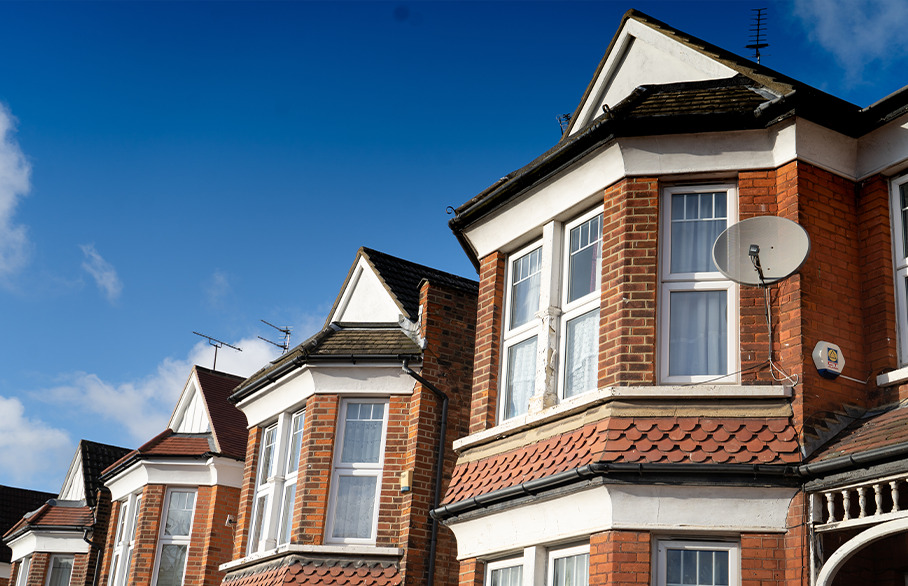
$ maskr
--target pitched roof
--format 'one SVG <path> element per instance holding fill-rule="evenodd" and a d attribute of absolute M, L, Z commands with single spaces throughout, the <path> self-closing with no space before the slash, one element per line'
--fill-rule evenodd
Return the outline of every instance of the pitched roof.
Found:
<path fill-rule="evenodd" d="M 810 459 L 811 463 L 824 462 L 837 458 L 883 451 L 889 448 L 908 445 L 908 405 L 901 404 L 883 411 L 871 411 L 856 420 L 842 431 L 828 444 L 813 455 Z"/>
<path fill-rule="evenodd" d="M 617 464 L 676 464 L 681 467 L 687 464 L 797 464 L 800 458 L 796 432 L 790 421 L 783 417 L 610 417 L 528 445 L 484 458 L 457 463 L 443 504 L 451 504 L 534 480 L 579 468 L 594 463 Z"/>
<path fill-rule="evenodd" d="M 6 532 L 18 523 L 25 514 L 37 509 L 47 501 L 57 495 L 50 493 L 0 485 L 0 535 Z M 11 559 L 11 549 L 4 544 L 0 544 L 0 563 L 9 563 Z"/>
<path fill-rule="evenodd" d="M 151 457 L 160 458 L 174 457 L 179 458 L 204 458 L 217 453 L 211 433 L 192 434 L 184 433 L 175 433 L 172 429 L 167 429 L 162 432 L 138 448 L 127 453 L 107 467 L 103 472 L 103 478 L 107 479 L 114 476 L 134 462 Z"/>
<path fill-rule="evenodd" d="M 7 541 L 16 536 L 31 530 L 78 530 L 93 526 L 94 522 L 94 514 L 90 507 L 71 501 L 59 501 L 55 499 L 51 499 L 34 511 L 25 515 L 11 528 L 2 537 Z"/>
<path fill-rule="evenodd" d="M 103 444 L 82 439 L 78 447 L 81 452 L 82 472 L 85 485 L 85 498 L 87 506 L 94 508 L 96 501 L 96 492 L 104 487 L 100 476 L 106 468 L 130 451 L 126 448 Z"/>
<path fill-rule="evenodd" d="M 196 365 L 194 369 L 197 375 L 208 413 L 211 422 L 215 451 L 229 457 L 240 460 L 245 459 L 246 445 L 248 437 L 246 416 L 230 402 L 229 398 L 233 391 L 245 378 L 209 369 Z"/>
<path fill-rule="evenodd" d="M 317 560 L 301 559 L 297 556 L 291 556 L 280 564 L 266 564 L 249 571 L 242 571 L 226 576 L 223 582 L 224 586 L 275 586 L 279 585 L 320 586 L 395 586 L 403 583 L 397 564 L 390 562 L 370 562 L 359 560 L 339 560 L 335 559 Z"/>

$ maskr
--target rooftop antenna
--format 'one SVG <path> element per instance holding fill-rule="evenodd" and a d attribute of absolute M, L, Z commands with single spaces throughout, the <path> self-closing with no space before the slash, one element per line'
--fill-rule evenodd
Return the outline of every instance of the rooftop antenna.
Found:
<path fill-rule="evenodd" d="M 753 57 L 759 65 L 761 58 L 760 50 L 770 45 L 766 42 L 765 19 L 766 15 L 763 13 L 768 9 L 764 8 L 750 9 L 753 13 L 753 21 L 750 28 L 750 42 L 745 47 L 754 51 Z"/>
<path fill-rule="evenodd" d="M 214 359 L 212 370 L 216 370 L 216 366 L 217 354 L 218 349 L 224 346 L 228 347 L 241 352 L 243 349 L 236 347 L 212 337 L 195 331 L 191 332 L 196 335 L 207 339 L 210 345 L 215 348 Z"/>
<path fill-rule="evenodd" d="M 259 320 L 263 323 L 275 329 L 283 335 L 283 339 L 282 343 L 277 343 L 261 336 L 256 336 L 260 339 L 282 349 L 282 354 L 284 354 L 290 349 L 291 329 L 289 326 L 279 327 L 264 320 Z"/>
<path fill-rule="evenodd" d="M 564 134 L 570 123 L 572 117 L 572 113 L 567 113 L 556 116 L 556 118 L 561 129 L 562 136 Z"/>

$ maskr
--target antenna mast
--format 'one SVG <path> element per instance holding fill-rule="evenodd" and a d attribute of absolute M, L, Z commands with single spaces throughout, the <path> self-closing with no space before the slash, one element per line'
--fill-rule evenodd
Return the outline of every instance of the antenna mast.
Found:
<path fill-rule="evenodd" d="M 195 331 L 191 332 L 196 335 L 207 339 L 210 345 L 215 348 L 214 359 L 212 370 L 216 370 L 216 366 L 217 354 L 218 349 L 224 346 L 228 347 L 241 352 L 243 349 L 236 347 L 212 337 Z"/>
<path fill-rule="evenodd" d="M 750 28 L 750 42 L 745 47 L 754 51 L 753 57 L 759 65 L 761 57 L 760 49 L 770 46 L 766 41 L 765 16 L 764 12 L 768 9 L 764 8 L 750 9 L 753 13 L 753 21 Z"/>
<path fill-rule="evenodd" d="M 261 336 L 256 336 L 260 339 L 282 349 L 282 354 L 284 354 L 290 349 L 291 329 L 289 326 L 281 327 L 276 326 L 264 320 L 259 320 L 263 323 L 275 329 L 283 335 L 283 339 L 282 343 L 277 343 Z"/>

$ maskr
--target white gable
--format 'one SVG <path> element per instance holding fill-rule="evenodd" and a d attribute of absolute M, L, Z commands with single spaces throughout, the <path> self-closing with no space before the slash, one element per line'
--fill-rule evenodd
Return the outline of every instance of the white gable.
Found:
<path fill-rule="evenodd" d="M 59 499 L 76 501 L 85 500 L 85 484 L 83 472 L 82 451 L 82 446 L 80 444 L 72 461 L 70 467 L 59 494 Z"/>
<path fill-rule="evenodd" d="M 359 257 L 351 276 L 346 284 L 337 307 L 331 317 L 330 322 L 368 322 L 397 323 L 402 312 L 374 270 L 363 258 Z"/>
<path fill-rule="evenodd" d="M 203 433 L 211 431 L 210 419 L 194 370 L 183 391 L 170 420 L 168 427 L 177 433 Z"/>
<path fill-rule="evenodd" d="M 735 70 L 633 19 L 628 19 L 618 36 L 594 82 L 591 90 L 580 110 L 572 132 L 577 131 L 602 113 L 603 104 L 613 107 L 632 93 L 640 85 L 658 84 L 728 78 L 736 74 Z"/>

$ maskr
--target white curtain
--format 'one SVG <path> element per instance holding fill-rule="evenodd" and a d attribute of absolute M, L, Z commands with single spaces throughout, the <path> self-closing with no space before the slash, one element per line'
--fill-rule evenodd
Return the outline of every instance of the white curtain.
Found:
<path fill-rule="evenodd" d="M 511 307 L 510 322 L 507 328 L 512 329 L 530 321 L 539 309 L 541 258 L 541 249 L 537 249 L 513 261 L 512 265 L 511 286 Z"/>
<path fill-rule="evenodd" d="M 371 537 L 372 525 L 376 496 L 377 476 L 339 476 L 333 533 L 333 538 L 362 538 L 367 539 Z"/>
<path fill-rule="evenodd" d="M 186 562 L 186 545 L 166 544 L 162 546 L 158 572 L 157 586 L 181 586 L 183 579 L 183 574 Z"/>
<path fill-rule="evenodd" d="M 596 388 L 597 384 L 598 333 L 599 313 L 597 309 L 567 322 L 564 395 L 567 398 Z"/>
<path fill-rule="evenodd" d="M 671 274 L 717 271 L 713 263 L 711 252 L 714 242 L 725 228 L 727 223 L 725 205 L 725 192 L 718 193 L 688 194 L 676 194 L 672 195 L 671 246 Z"/>
<path fill-rule="evenodd" d="M 525 413 L 528 409 L 528 402 L 534 390 L 536 355 L 536 336 L 508 348 L 508 364 L 506 402 L 504 418 L 507 419 Z"/>
<path fill-rule="evenodd" d="M 383 420 L 383 404 L 377 403 L 348 403 L 345 419 L 344 434 L 341 461 L 345 463 L 379 463 Z"/>
<path fill-rule="evenodd" d="M 522 566 L 512 566 L 512 567 L 497 569 L 491 572 L 491 586 L 523 586 Z"/>
<path fill-rule="evenodd" d="M 728 330 L 727 315 L 727 293 L 724 289 L 717 291 L 670 291 L 669 358 L 669 376 L 710 375 L 727 375 Z"/>
<path fill-rule="evenodd" d="M 70 579 L 73 567 L 73 557 L 54 557 L 52 564 L 50 578 L 48 581 L 48 586 L 69 586 Z"/>
<path fill-rule="evenodd" d="M 559 558 L 554 559 L 553 578 L 553 586 L 588 586 L 589 572 L 589 554 L 582 554 L 578 555 Z"/>
<path fill-rule="evenodd" d="M 194 507 L 194 500 L 195 494 L 191 492 L 174 491 L 170 493 L 170 498 L 165 525 L 164 535 L 171 536 L 187 536 L 189 535 Z"/>

